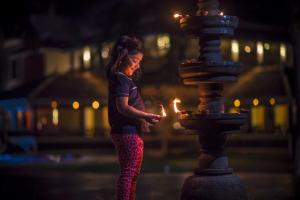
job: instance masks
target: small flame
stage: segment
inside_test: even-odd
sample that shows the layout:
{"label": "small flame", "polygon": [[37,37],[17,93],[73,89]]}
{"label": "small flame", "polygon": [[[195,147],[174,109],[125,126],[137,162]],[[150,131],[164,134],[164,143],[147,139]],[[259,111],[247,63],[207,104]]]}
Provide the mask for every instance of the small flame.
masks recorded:
{"label": "small flame", "polygon": [[172,16],[176,19],[182,17],[182,15],[178,13],[176,13]]}
{"label": "small flame", "polygon": [[223,14],[222,10],[219,14],[220,16],[224,16],[224,12]]}
{"label": "small flame", "polygon": [[177,107],[177,103],[181,103],[181,100],[177,98],[176,97],[173,101],[173,104],[175,113],[181,112]]}
{"label": "small flame", "polygon": [[162,117],[166,117],[167,115],[165,111],[164,107],[161,103],[160,107],[161,106]]}

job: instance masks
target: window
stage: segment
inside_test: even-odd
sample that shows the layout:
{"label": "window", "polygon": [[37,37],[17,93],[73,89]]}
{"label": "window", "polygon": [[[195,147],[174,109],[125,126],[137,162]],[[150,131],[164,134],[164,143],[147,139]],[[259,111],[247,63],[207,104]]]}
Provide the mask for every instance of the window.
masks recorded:
{"label": "window", "polygon": [[90,68],[91,66],[91,48],[87,46],[87,48],[86,46],[83,50],[83,60],[84,68]]}
{"label": "window", "polygon": [[94,138],[95,132],[95,113],[93,108],[89,107],[85,107],[84,110],[84,129],[86,137],[92,138],[93,136]]}
{"label": "window", "polygon": [[265,108],[262,104],[261,106],[255,106],[251,108],[251,124],[254,129],[261,130],[265,128]]}
{"label": "window", "polygon": [[57,126],[59,123],[59,112],[57,108],[54,108],[52,111],[52,122],[54,126]]}
{"label": "window", "polygon": [[237,40],[232,40],[231,43],[232,60],[237,62],[239,59],[239,44]]}
{"label": "window", "polygon": [[286,45],[282,43],[280,45],[280,59],[283,64],[286,60],[287,54],[287,52]]}
{"label": "window", "polygon": [[160,34],[156,35],[149,35],[145,37],[145,39],[144,44],[148,54],[153,58],[157,58],[164,57],[168,53],[171,46],[169,34]]}
{"label": "window", "polygon": [[288,109],[288,105],[286,104],[278,104],[280,105],[275,105],[274,110],[274,122],[276,127],[279,128],[280,128],[281,131],[285,133],[287,128],[288,128],[289,116]]}
{"label": "window", "polygon": [[159,57],[164,56],[168,53],[170,46],[170,38],[168,34],[161,34],[157,36],[157,42],[156,40],[158,51],[158,55]]}
{"label": "window", "polygon": [[102,61],[104,65],[108,64],[112,48],[113,48],[113,43],[111,42],[105,42],[103,43],[102,43],[100,55],[102,59]]}
{"label": "window", "polygon": [[101,57],[104,59],[108,59],[110,54],[110,50],[112,49],[112,44],[110,43],[103,43],[102,46],[101,53]]}
{"label": "window", "polygon": [[264,50],[263,43],[261,42],[257,42],[256,46],[257,48],[256,47],[257,55],[257,60],[258,64],[262,64],[264,60]]}

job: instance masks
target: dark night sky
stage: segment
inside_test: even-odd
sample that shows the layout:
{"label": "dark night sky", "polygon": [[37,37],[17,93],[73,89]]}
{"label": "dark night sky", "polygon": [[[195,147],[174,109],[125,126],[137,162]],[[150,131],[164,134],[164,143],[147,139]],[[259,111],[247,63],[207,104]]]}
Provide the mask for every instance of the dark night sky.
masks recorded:
{"label": "dark night sky", "polygon": [[2,2],[2,5],[0,9],[1,20],[0,18],[1,29],[8,35],[17,35],[25,29],[28,25],[28,17],[32,14],[46,13],[51,7],[55,7],[57,14],[61,15],[61,14],[69,16],[75,16],[80,14],[95,2],[97,0],[90,0],[87,2],[76,0],[71,1],[67,0],[10,0],[5,3],[4,6]]}
{"label": "dark night sky", "polygon": [[[2,2],[0,10],[1,20],[0,20],[2,31],[3,29],[6,36],[11,36],[18,35],[24,31],[28,25],[28,16],[35,13],[46,13],[52,5],[55,9],[58,15],[63,15],[75,18],[81,15],[90,7],[97,3],[101,2],[101,0],[88,0],[90,1],[75,0],[9,0],[4,6]],[[284,26],[288,26],[290,14],[290,0],[281,1],[269,0],[220,0],[222,10],[227,14],[236,15],[245,20],[256,21],[263,23],[279,25]],[[163,0],[168,3],[163,5],[175,6],[171,9],[178,10],[178,8],[183,11],[189,13],[194,12],[196,8],[196,0],[192,0],[188,1],[184,0]],[[155,10],[155,12],[164,12],[165,8],[161,8],[159,11]],[[115,0],[122,2],[123,0]],[[159,2],[151,0],[154,2]]]}

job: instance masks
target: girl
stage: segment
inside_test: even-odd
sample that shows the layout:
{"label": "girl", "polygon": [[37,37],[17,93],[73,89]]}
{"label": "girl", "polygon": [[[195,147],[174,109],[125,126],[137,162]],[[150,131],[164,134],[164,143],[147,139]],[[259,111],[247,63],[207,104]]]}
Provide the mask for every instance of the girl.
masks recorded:
{"label": "girl", "polygon": [[153,114],[145,112],[145,107],[135,82],[141,75],[140,63],[143,58],[142,44],[140,40],[133,36],[122,36],[115,44],[112,50],[110,61],[107,67],[107,77],[109,81],[109,97],[108,101],[109,111],[109,121],[111,128],[111,139],[115,146],[118,156],[120,169],[120,173],[117,184],[117,200],[135,200],[136,178],[140,172],[143,156],[143,141],[140,135],[144,132],[149,132],[148,123],[155,124],[160,120],[160,115]]}

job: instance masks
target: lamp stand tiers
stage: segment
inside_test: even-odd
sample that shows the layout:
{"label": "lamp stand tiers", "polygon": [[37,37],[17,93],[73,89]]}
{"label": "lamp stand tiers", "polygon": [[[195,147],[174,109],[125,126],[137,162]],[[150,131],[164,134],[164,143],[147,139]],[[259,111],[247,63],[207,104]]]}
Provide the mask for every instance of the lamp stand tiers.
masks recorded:
{"label": "lamp stand tiers", "polygon": [[236,62],[223,60],[220,49],[221,39],[222,36],[232,36],[238,24],[238,18],[234,16],[227,16],[220,12],[218,0],[198,0],[198,10],[195,16],[187,16],[180,19],[180,27],[189,35],[199,37],[200,55],[195,61],[188,61],[182,64],[179,68],[179,75],[185,85],[197,85],[199,89],[198,91],[199,101],[198,112],[183,116],[180,120],[181,125],[188,129],[187,133],[196,134],[198,135],[201,148],[198,167],[194,170],[194,175],[187,178],[184,183],[182,190],[181,199],[186,200],[247,200],[246,191],[239,177],[233,174],[233,170],[229,167],[227,158],[224,149],[227,134],[239,131],[240,127],[246,120],[246,115],[237,113],[232,114],[225,112],[222,94],[224,84],[229,83],[236,82],[241,71],[240,64]]}

